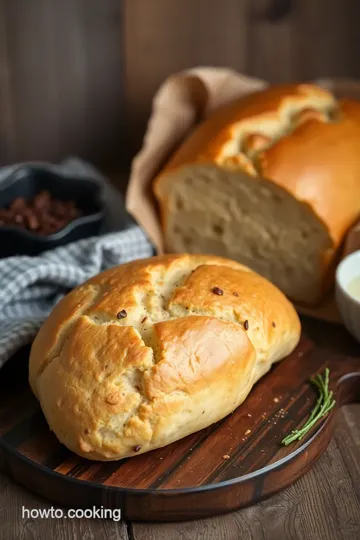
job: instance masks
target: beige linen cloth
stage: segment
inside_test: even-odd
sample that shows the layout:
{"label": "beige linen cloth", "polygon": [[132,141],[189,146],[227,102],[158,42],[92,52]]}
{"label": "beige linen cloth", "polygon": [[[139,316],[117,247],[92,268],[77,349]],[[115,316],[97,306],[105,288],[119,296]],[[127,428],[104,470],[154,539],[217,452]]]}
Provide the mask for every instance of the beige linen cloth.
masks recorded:
{"label": "beige linen cloth", "polygon": [[[174,151],[197,124],[209,116],[214,110],[235,99],[268,86],[266,81],[242,75],[230,69],[209,67],[196,67],[170,76],[160,87],[153,100],[151,114],[143,141],[143,146],[132,162],[130,179],[126,197],[126,208],[144,229],[159,253],[164,253],[164,244],[157,210],[151,189],[152,181],[160,169]],[[360,81],[321,79],[313,82],[333,92],[339,97],[354,97],[360,99]],[[305,309],[299,306],[299,311],[326,320],[336,322],[340,321],[332,293],[322,305],[315,309]],[[349,232],[345,244],[344,255],[360,248],[360,223]]]}

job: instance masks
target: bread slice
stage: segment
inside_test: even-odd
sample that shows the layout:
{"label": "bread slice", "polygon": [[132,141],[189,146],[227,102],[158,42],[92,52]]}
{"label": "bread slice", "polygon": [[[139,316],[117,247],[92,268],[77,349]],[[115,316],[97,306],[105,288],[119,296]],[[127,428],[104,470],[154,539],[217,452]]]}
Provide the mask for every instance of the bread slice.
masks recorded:
{"label": "bread slice", "polygon": [[167,252],[211,253],[233,259],[247,265],[272,281],[294,301],[306,304],[317,304],[332,284],[334,270],[346,233],[360,216],[360,103],[347,100],[338,101],[328,92],[312,85],[293,85],[270,88],[237,101],[219,110],[196,129],[177,151],[154,182],[154,192],[159,204]]}
{"label": "bread slice", "polygon": [[246,173],[229,171],[213,165],[193,165],[185,167],[168,177],[161,194],[167,209],[163,222],[167,245],[170,252],[209,253],[239,261],[269,279],[283,290],[291,299],[311,302],[319,297],[322,290],[324,267],[322,257],[333,245],[326,228],[311,211],[308,205],[300,203],[285,190],[268,181],[257,177],[251,178]]}

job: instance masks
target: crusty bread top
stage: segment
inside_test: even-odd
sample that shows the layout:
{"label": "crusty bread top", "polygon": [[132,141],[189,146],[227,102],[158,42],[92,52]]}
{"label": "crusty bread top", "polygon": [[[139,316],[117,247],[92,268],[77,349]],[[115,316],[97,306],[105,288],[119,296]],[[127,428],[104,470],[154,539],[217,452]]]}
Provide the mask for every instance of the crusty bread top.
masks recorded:
{"label": "crusty bread top", "polygon": [[[78,325],[83,325],[93,332],[100,331],[100,327],[111,328],[107,323],[116,324],[124,333],[125,341],[129,338],[128,332],[135,336],[135,342],[153,345],[152,328],[166,321],[185,317],[183,324],[191,329],[195,321],[189,315],[201,315],[241,325],[247,320],[249,325],[248,334],[253,342],[260,340],[259,353],[263,350],[267,357],[271,352],[271,344],[276,335],[288,330],[289,320],[297,333],[299,326],[298,318],[292,305],[280,291],[267,280],[241,264],[219,257],[204,255],[185,255],[160,256],[128,263],[101,273],[75,289],[58,304],[43,325],[32,346],[30,365],[30,382],[36,394],[36,379],[46,368],[53,358],[59,356],[66,343],[71,339],[85,342],[81,345],[87,349],[95,346],[87,340],[82,340],[75,330]],[[225,293],[220,296],[212,292],[214,287],[220,287]],[[173,337],[177,338],[178,323],[172,327]],[[118,319],[117,313],[126,310],[126,317]],[[158,340],[154,354],[160,353]],[[126,360],[130,365],[134,360],[128,355]],[[283,318],[287,322],[284,329]]]}
{"label": "crusty bread top", "polygon": [[267,178],[288,191],[297,199],[309,204],[316,215],[324,222],[335,245],[339,245],[348,229],[360,215],[360,103],[352,100],[338,100],[329,92],[316,86],[308,84],[274,86],[247,96],[219,109],[198,127],[194,131],[174,154],[154,182],[154,191],[159,201],[163,201],[169,173],[189,164],[211,163],[234,170],[243,170],[252,176]]}
{"label": "crusty bread top", "polygon": [[[97,459],[126,453],[126,446],[140,440],[145,446],[157,440],[174,404],[174,396],[198,395],[225,374],[229,384],[243,373],[244,388],[268,370],[271,364],[289,354],[297,344],[300,332],[299,319],[292,305],[276,287],[244,266],[228,260],[204,255],[169,255],[128,263],[100,274],[68,294],[55,308],[39,332],[33,344],[30,357],[30,384],[41,403],[50,425],[64,443],[79,453]],[[115,421],[124,431],[104,441]]]}

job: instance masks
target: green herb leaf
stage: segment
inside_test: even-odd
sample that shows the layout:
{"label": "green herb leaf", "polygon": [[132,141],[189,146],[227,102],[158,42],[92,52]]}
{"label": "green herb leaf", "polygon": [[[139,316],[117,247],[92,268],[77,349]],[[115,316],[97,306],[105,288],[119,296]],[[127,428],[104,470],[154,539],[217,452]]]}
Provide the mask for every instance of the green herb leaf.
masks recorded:
{"label": "green herb leaf", "polygon": [[302,428],[293,431],[280,442],[286,446],[297,440],[301,440],[318,421],[323,417],[327,415],[334,406],[336,402],[333,398],[333,392],[329,390],[329,375],[330,371],[327,367],[325,370],[324,377],[319,374],[310,379],[311,384],[318,390],[319,396],[316,404]]}

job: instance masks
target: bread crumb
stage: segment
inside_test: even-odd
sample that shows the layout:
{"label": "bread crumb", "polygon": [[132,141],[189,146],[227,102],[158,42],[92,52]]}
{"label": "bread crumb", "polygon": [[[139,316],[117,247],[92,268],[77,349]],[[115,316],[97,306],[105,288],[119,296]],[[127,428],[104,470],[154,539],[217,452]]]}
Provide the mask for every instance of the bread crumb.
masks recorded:
{"label": "bread crumb", "polygon": [[223,459],[226,460],[230,459],[230,455],[226,454],[224,456],[223,454]]}
{"label": "bread crumb", "polygon": [[274,403],[278,403],[279,402],[279,398],[278,397],[274,397],[273,399]]}
{"label": "bread crumb", "polygon": [[252,416],[249,412],[247,415],[250,419]]}
{"label": "bread crumb", "polygon": [[249,428],[247,431],[246,429],[245,435],[247,435],[251,433],[251,431]]}
{"label": "bread crumb", "polygon": [[105,400],[108,404],[115,405],[118,403],[119,399],[119,393],[116,391],[111,393],[106,396]]}
{"label": "bread crumb", "polygon": [[91,445],[89,444],[81,438],[80,438],[79,442],[79,446],[82,452],[86,453],[91,451],[92,449]]}

